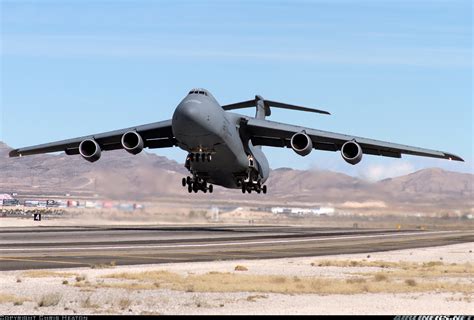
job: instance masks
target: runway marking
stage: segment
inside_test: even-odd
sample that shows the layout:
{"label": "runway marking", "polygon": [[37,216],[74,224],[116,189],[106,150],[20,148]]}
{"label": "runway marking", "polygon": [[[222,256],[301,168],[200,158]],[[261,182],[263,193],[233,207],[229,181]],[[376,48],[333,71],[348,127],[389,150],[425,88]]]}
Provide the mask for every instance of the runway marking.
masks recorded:
{"label": "runway marking", "polygon": [[[236,249],[227,249],[232,252],[230,253],[225,252],[227,251],[214,251],[194,252],[179,252],[180,255],[201,256],[209,256],[214,257],[217,255],[225,255],[229,257],[240,258],[244,257],[249,256],[249,253],[244,253],[247,251],[244,251],[240,253],[233,251]],[[250,250],[252,249],[248,249],[246,250]]]}
{"label": "runway marking", "polygon": [[54,260],[44,260],[34,259],[14,258],[10,258],[0,257],[0,260],[15,261],[35,262],[37,263],[40,262],[48,263],[63,264],[83,265],[91,266],[89,265],[92,265],[88,263],[74,262],[60,261]]}
{"label": "runway marking", "polygon": [[454,233],[459,231],[424,231],[422,232],[415,232],[396,234],[385,234],[369,235],[347,236],[331,237],[321,238],[299,239],[290,239],[280,240],[276,239],[270,240],[236,242],[213,243],[195,244],[154,245],[142,245],[114,246],[82,247],[54,247],[32,248],[4,248],[0,249],[0,252],[5,251],[58,251],[81,250],[101,250],[108,249],[112,250],[117,249],[139,249],[168,248],[181,248],[204,247],[214,247],[236,245],[275,244],[281,243],[314,242],[357,239],[372,238],[382,238],[397,237],[419,235],[446,234]]}
{"label": "runway marking", "polygon": [[184,258],[170,257],[159,255],[154,257],[152,256],[145,256],[135,255],[113,254],[115,255],[109,254],[107,254],[103,256],[105,256],[115,258],[115,257],[132,258],[142,259],[157,260],[164,259],[168,260],[172,260],[185,261],[189,259]]}

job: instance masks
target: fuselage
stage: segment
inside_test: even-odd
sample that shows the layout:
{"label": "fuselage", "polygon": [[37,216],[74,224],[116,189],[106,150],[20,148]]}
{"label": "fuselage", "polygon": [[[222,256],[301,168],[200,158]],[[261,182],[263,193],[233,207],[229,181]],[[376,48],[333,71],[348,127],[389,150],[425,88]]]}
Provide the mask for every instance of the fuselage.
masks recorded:
{"label": "fuselage", "polygon": [[173,115],[172,122],[172,129],[178,145],[182,149],[192,154],[212,154],[212,161],[194,161],[189,163],[189,170],[194,174],[210,183],[230,188],[239,188],[238,180],[247,177],[250,171],[257,175],[263,184],[269,176],[269,167],[268,162],[260,147],[253,146],[250,140],[243,139],[239,132],[239,125],[243,116],[238,114],[224,111],[220,105],[210,93],[203,89],[194,89],[178,105]]}

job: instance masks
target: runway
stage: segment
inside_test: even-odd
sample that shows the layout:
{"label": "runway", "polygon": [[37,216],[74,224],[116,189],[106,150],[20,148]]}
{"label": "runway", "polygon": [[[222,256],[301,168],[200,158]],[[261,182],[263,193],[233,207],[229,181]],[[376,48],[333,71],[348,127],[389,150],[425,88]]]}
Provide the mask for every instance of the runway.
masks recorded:
{"label": "runway", "polygon": [[247,259],[258,259],[328,255],[370,252],[444,245],[474,241],[474,234],[470,231],[440,231],[326,228],[278,226],[209,226],[131,226],[111,227],[107,226],[87,227],[46,227],[24,228],[0,228],[0,271],[50,268],[87,267],[113,263],[117,265],[150,264],[161,263]]}

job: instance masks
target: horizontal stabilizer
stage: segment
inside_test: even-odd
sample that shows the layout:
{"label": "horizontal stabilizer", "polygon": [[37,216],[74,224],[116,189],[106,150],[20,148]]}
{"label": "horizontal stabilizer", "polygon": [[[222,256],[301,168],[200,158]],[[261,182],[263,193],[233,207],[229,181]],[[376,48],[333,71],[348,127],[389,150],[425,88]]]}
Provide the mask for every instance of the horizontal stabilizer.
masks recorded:
{"label": "horizontal stabilizer", "polygon": [[331,114],[327,111],[316,109],[299,106],[283,103],[274,101],[266,100],[265,99],[265,103],[266,103],[272,107],[294,110],[310,112],[311,112],[330,115]]}
{"label": "horizontal stabilizer", "polygon": [[265,109],[265,115],[267,116],[271,114],[270,107],[285,109],[295,110],[309,112],[324,114],[330,115],[331,114],[327,111],[311,108],[293,105],[285,103],[263,99],[261,96],[257,95],[254,99],[226,105],[221,107],[225,110],[232,110],[252,107],[256,107],[263,102],[263,105]]}

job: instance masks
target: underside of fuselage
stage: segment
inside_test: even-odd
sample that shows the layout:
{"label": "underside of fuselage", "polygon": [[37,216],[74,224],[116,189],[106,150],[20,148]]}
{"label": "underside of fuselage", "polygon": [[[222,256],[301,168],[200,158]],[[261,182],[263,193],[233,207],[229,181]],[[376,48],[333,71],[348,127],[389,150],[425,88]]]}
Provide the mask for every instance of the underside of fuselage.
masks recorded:
{"label": "underside of fuselage", "polygon": [[242,188],[242,182],[250,178],[261,184],[268,178],[268,170],[261,170],[263,166],[268,166],[267,161],[261,150],[254,155],[254,148],[249,141],[243,141],[238,129],[241,116],[224,111],[210,93],[199,88],[199,93],[191,93],[183,99],[174,112],[172,120],[172,130],[180,148],[188,152],[185,165],[192,175],[186,180],[200,184],[201,189],[208,183],[219,185],[228,188]]}

